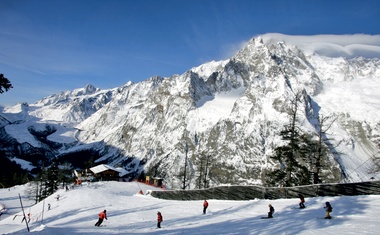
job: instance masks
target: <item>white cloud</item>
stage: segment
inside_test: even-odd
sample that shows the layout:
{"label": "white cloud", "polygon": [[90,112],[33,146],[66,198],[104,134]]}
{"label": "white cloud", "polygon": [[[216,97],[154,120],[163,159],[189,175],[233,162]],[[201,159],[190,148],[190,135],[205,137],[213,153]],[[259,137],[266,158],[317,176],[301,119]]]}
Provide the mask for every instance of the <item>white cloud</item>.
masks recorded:
{"label": "white cloud", "polygon": [[266,41],[283,41],[288,44],[293,44],[303,50],[310,52],[315,52],[321,55],[331,57],[341,57],[352,58],[360,56],[371,58],[375,57],[380,58],[380,35],[355,34],[351,35],[312,35],[308,36],[304,35],[287,35],[275,33],[269,33],[260,36]]}

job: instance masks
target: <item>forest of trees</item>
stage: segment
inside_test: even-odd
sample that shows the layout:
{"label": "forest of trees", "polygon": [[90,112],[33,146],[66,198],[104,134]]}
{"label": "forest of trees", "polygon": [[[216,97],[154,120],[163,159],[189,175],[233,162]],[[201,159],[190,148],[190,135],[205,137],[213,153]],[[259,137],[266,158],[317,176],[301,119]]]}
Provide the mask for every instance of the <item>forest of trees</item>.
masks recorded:
{"label": "forest of trees", "polygon": [[71,183],[75,181],[72,175],[72,169],[71,164],[66,163],[59,165],[58,161],[54,159],[50,166],[42,169],[34,179],[30,182],[30,186],[28,192],[29,198],[34,199],[36,203],[44,199],[55,192],[60,187],[65,188],[69,184],[73,184]]}

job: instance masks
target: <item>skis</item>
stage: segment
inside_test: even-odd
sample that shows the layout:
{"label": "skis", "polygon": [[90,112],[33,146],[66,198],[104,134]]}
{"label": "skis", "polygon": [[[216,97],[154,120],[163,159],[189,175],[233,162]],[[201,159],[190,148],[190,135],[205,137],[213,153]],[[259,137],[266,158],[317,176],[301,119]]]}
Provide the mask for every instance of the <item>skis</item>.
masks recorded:
{"label": "skis", "polygon": [[326,217],[317,217],[317,219],[321,219],[330,220],[336,217],[324,218]]}
{"label": "skis", "polygon": [[94,226],[97,227],[107,227],[107,225],[106,224],[102,224],[98,226]]}
{"label": "skis", "polygon": [[274,217],[261,217],[261,219],[272,219]]}
{"label": "skis", "polygon": [[307,207],[305,206],[304,208],[298,207],[294,207],[291,209],[305,209]]}

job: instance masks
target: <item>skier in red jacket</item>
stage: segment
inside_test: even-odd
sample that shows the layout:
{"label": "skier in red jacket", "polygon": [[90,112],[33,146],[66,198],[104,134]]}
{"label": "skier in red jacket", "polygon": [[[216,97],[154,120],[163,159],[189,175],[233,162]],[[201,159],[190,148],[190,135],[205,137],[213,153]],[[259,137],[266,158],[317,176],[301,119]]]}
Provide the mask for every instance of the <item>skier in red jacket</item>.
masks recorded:
{"label": "skier in red jacket", "polygon": [[203,214],[206,214],[206,209],[208,208],[208,204],[207,200],[204,200],[203,207]]}
{"label": "skier in red jacket", "polygon": [[102,211],[104,212],[99,213],[99,218],[95,225],[96,226],[98,226],[99,227],[102,223],[105,218],[107,220],[106,210]]}
{"label": "skier in red jacket", "polygon": [[305,201],[304,196],[301,194],[299,194],[300,201],[299,205],[301,210],[302,209],[305,208],[305,204],[304,206]]}
{"label": "skier in red jacket", "polygon": [[159,211],[157,214],[158,218],[157,219],[157,228],[161,228],[161,225],[160,227],[162,220],[163,222],[163,218],[161,213]]}

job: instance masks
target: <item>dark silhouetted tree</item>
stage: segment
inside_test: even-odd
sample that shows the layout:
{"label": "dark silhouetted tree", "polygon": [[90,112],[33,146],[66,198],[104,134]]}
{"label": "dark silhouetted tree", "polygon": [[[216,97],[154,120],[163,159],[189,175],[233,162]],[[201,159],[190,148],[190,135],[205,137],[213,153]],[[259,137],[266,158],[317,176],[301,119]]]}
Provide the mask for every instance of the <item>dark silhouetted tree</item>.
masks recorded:
{"label": "dark silhouetted tree", "polygon": [[197,163],[198,165],[199,175],[197,179],[197,185],[199,189],[204,188],[208,188],[208,176],[209,170],[211,163],[211,157],[209,154],[203,153],[202,153],[199,158]]}
{"label": "dark silhouetted tree", "polygon": [[311,183],[311,179],[310,172],[307,166],[307,152],[314,147],[315,142],[313,142],[309,136],[302,134],[296,124],[297,118],[298,106],[301,99],[304,95],[304,92],[297,92],[293,100],[291,100],[291,105],[289,110],[289,124],[284,127],[280,134],[282,138],[286,143],[285,145],[275,148],[275,153],[271,158],[279,162],[280,168],[274,170],[268,174],[269,178],[266,182],[270,185],[278,185],[287,186],[303,185]]}
{"label": "dark silhouetted tree", "polygon": [[323,182],[320,176],[321,169],[323,168],[323,163],[326,162],[327,158],[328,150],[329,150],[334,153],[339,153],[336,151],[336,147],[341,143],[339,143],[335,146],[332,145],[331,142],[332,139],[327,138],[328,133],[327,133],[333,124],[335,122],[336,118],[332,116],[318,116],[317,118],[318,122],[315,127],[317,131],[317,148],[315,151],[313,165],[314,170],[313,171],[313,183],[316,184]]}
{"label": "dark silhouetted tree", "polygon": [[10,81],[5,77],[4,76],[3,74],[0,74],[0,94],[1,94],[8,91],[10,88],[14,88],[13,87]]}

